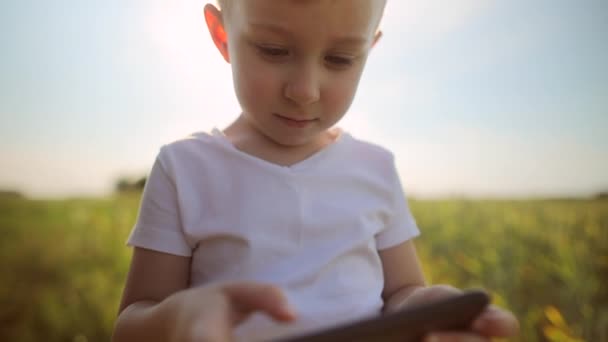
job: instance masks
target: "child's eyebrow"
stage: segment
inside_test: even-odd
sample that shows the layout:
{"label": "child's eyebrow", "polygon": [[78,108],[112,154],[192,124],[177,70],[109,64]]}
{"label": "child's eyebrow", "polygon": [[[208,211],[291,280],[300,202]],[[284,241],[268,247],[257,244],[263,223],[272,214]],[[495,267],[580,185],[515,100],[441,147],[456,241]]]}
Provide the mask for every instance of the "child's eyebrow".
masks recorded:
{"label": "child's eyebrow", "polygon": [[[268,23],[257,23],[253,22],[249,24],[252,28],[267,31],[284,36],[288,38],[294,38],[294,34],[284,27],[279,25]],[[332,40],[333,43],[339,45],[351,45],[355,46],[364,45],[368,43],[367,37],[363,36],[344,36]]]}

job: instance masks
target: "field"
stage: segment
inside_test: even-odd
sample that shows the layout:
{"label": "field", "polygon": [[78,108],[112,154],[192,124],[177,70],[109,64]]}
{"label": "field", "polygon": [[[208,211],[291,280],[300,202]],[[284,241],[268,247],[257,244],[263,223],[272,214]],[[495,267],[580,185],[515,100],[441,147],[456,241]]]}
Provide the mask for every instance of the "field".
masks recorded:
{"label": "field", "polygon": [[[427,277],[432,283],[449,283],[463,288],[484,287],[492,292],[494,302],[513,310],[521,320],[522,332],[516,341],[608,341],[608,200],[523,200],[513,201],[452,199],[411,201],[410,205],[423,232],[417,244]],[[80,199],[57,201],[39,201],[16,198],[0,198],[0,341],[109,341],[130,256],[125,242],[137,213],[139,193],[103,199]]]}

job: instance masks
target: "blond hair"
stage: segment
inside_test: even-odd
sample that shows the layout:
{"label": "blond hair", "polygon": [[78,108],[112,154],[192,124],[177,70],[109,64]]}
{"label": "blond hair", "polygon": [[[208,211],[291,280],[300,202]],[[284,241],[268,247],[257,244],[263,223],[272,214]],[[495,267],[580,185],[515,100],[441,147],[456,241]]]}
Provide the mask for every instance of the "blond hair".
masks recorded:
{"label": "blond hair", "polygon": [[[226,13],[228,10],[232,1],[233,0],[216,0],[218,6],[220,10],[224,13]],[[379,0],[377,1],[382,1],[382,12],[384,12],[385,8],[386,8],[386,4],[388,0]],[[381,14],[381,18],[383,17],[383,13]],[[379,22],[378,25],[380,24]],[[373,0],[375,1],[377,0]]]}

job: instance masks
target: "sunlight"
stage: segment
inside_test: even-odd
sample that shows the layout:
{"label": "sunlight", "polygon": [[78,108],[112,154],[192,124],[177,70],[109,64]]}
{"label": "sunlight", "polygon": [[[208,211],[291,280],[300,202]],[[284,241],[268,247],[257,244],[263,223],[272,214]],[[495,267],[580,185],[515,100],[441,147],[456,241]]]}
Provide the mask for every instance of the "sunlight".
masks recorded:
{"label": "sunlight", "polygon": [[399,33],[400,39],[422,43],[434,40],[458,28],[467,23],[487,10],[497,1],[493,0],[466,0],[454,1],[432,0],[401,0],[397,1],[388,1],[385,14],[384,29]]}
{"label": "sunlight", "polygon": [[163,139],[178,138],[197,130],[209,128],[216,125],[226,125],[238,107],[232,88],[232,81],[229,65],[225,63],[216,50],[208,34],[203,14],[203,3],[197,1],[168,2],[150,9],[142,24],[153,47],[165,62],[169,81],[174,85],[172,94],[167,94],[173,103],[176,113],[172,113],[175,119],[168,123],[164,130]]}

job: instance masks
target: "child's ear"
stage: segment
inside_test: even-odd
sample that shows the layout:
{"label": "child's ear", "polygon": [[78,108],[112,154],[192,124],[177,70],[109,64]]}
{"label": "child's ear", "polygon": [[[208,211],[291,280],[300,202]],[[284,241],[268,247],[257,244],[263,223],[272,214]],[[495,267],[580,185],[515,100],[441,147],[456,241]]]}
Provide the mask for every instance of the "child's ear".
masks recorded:
{"label": "child's ear", "polygon": [[382,36],[383,34],[381,30],[378,30],[375,35],[373,39],[372,46],[373,47],[375,47],[378,42]]}
{"label": "child's ear", "polygon": [[227,41],[227,35],[224,27],[222,15],[221,11],[212,4],[206,4],[204,8],[204,12],[206,23],[210,33],[212,39],[214,43],[225,60],[230,64]]}

